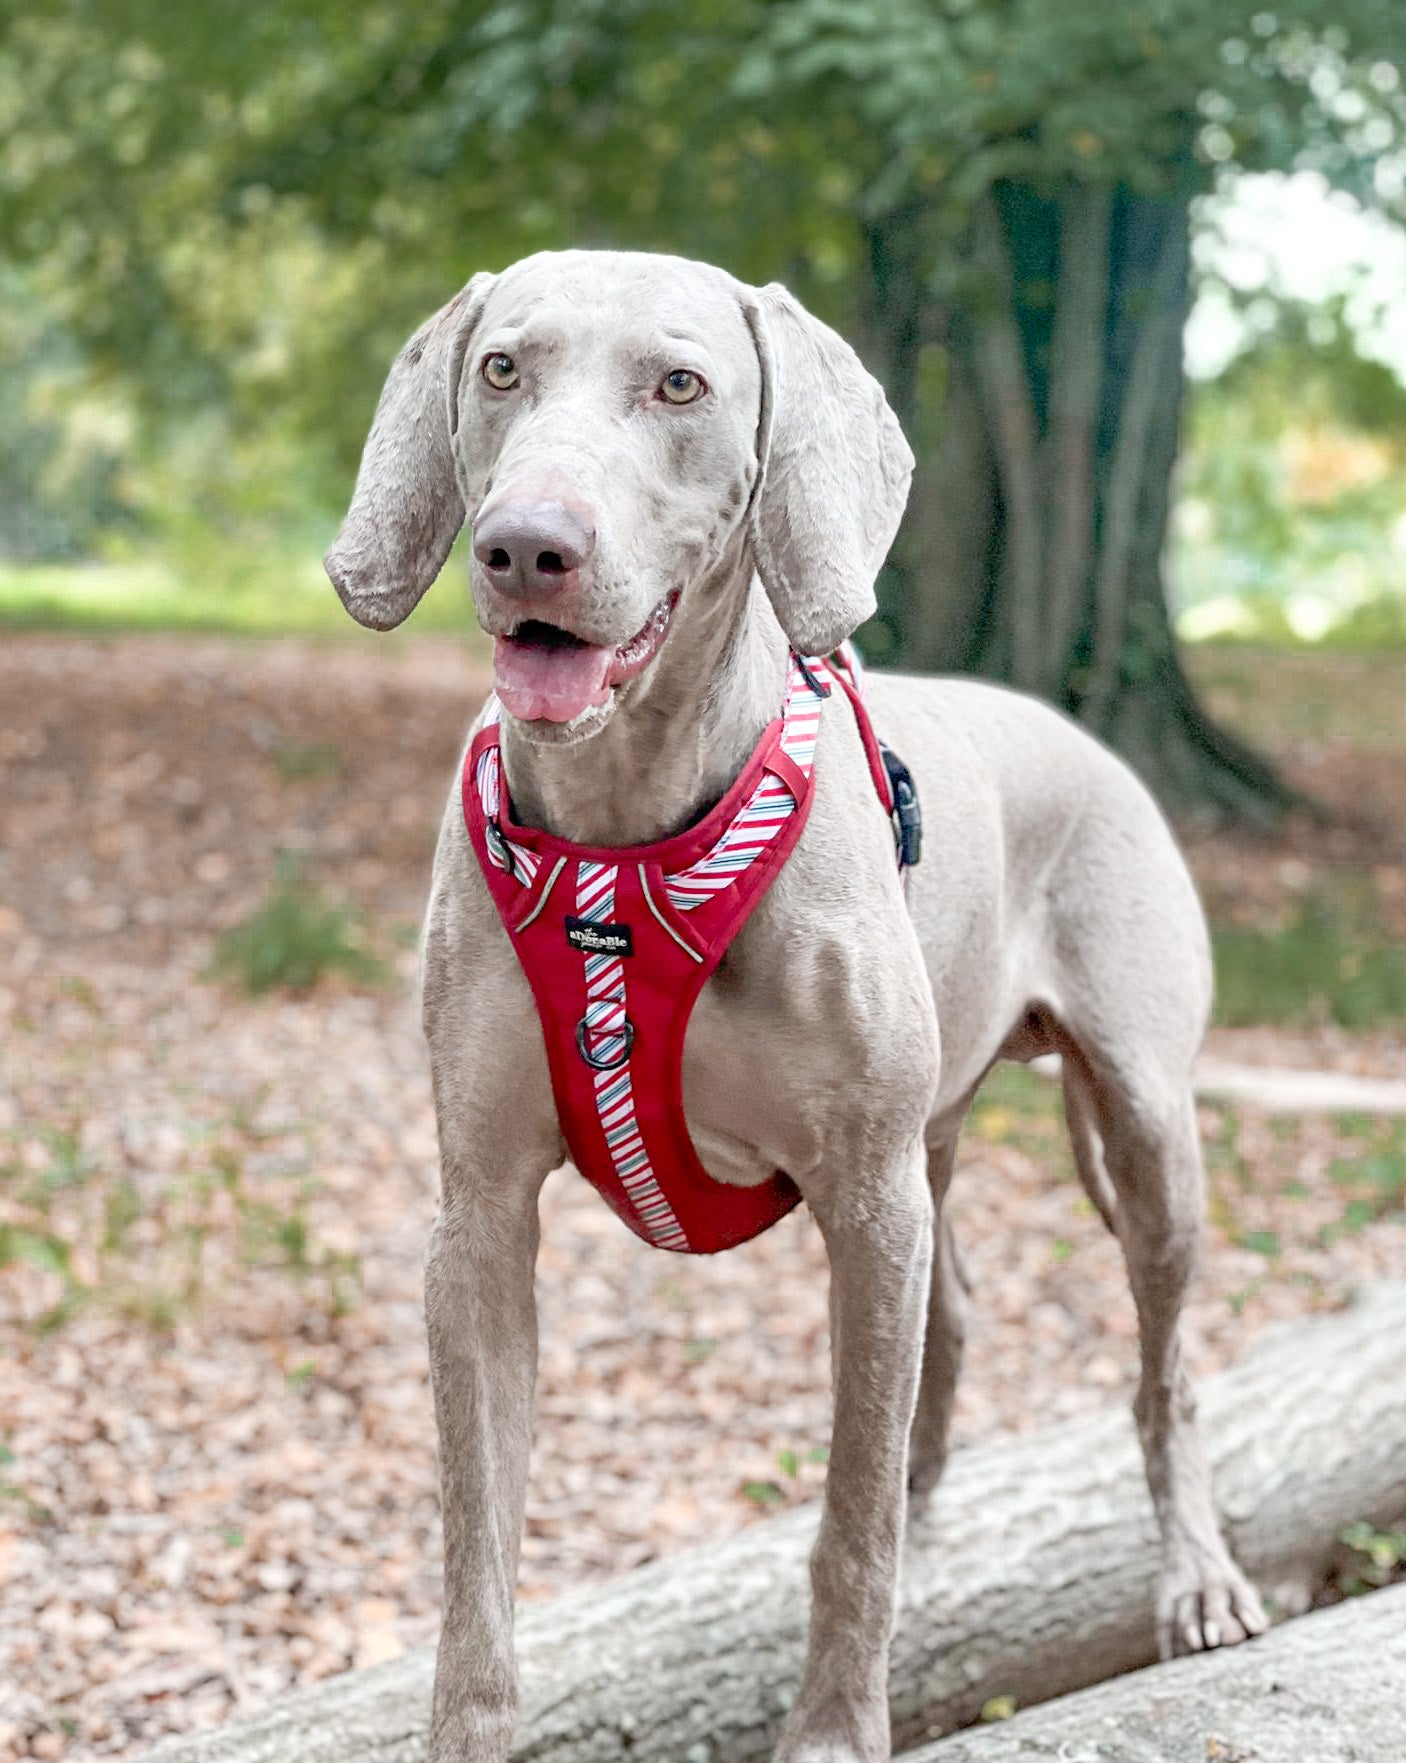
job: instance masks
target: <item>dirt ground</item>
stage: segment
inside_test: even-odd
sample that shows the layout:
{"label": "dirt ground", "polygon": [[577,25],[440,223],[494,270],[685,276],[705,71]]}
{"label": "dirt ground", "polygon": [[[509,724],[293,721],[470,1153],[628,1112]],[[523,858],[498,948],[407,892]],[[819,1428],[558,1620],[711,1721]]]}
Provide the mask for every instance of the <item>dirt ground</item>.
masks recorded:
{"label": "dirt ground", "polygon": [[[464,726],[486,682],[452,645],[337,646],[7,639],[0,657],[0,1760],[125,1753],[434,1636],[440,1540],[420,1290],[420,1257],[437,1201],[433,1120],[412,995],[413,933]],[[721,1535],[822,1489],[829,1403],[825,1263],[815,1228],[802,1214],[716,1261],[662,1256],[635,1241],[571,1172],[558,1172],[544,1197],[540,1400],[521,1588],[528,1599]],[[958,1442],[1049,1423],[1129,1394],[1137,1362],[1133,1320],[1117,1255],[1071,1177],[1052,1086],[1010,1072],[977,1105],[955,1192],[955,1223],[976,1289],[973,1334],[958,1415]],[[1406,1154],[1400,1128],[1366,1119],[1270,1120],[1252,1110],[1204,1109],[1212,1227],[1187,1330],[1191,1365],[1202,1375],[1236,1357],[1271,1320],[1342,1303],[1361,1281],[1406,1272],[1406,1241],[1393,1174]],[[1209,894],[1274,904],[1328,862],[1372,868],[1388,902],[1404,898],[1401,693],[1381,694],[1382,735],[1365,676],[1334,683],[1355,726],[1262,727],[1300,779],[1355,811],[1352,828],[1295,827],[1268,845],[1191,830],[1192,858]],[[395,984],[248,1000],[206,978],[213,938],[265,898],[280,849],[302,852],[316,881],[363,912]],[[1244,1031],[1215,1038],[1226,1056],[1402,1075],[1403,1036]],[[1274,682],[1210,682],[1226,701],[1261,716]]]}

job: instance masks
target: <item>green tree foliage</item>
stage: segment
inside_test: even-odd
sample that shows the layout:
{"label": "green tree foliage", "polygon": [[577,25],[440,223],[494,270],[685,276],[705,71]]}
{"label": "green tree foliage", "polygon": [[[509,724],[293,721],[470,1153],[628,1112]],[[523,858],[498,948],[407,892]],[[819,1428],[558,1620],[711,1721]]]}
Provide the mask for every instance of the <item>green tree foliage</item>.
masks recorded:
{"label": "green tree foliage", "polygon": [[1282,10],[1227,0],[728,0],[426,0],[411,10],[375,0],[309,0],[183,11],[149,0],[52,3],[13,19],[0,46],[0,249],[98,368],[129,383],[156,421],[201,422],[204,467],[254,504],[290,480],[267,435],[270,409],[330,503],[350,470],[385,363],[406,331],[471,273],[544,245],[614,243],[711,257],[754,281],[778,276],[858,339],[918,446],[918,490],[871,641],[881,656],[985,669],[1047,693],[1121,743],[1169,794],[1243,809],[1275,793],[1267,773],[1204,724],[1180,672],[1167,623],[1160,559],[1181,402],[1179,335],[1189,298],[1189,205],[1226,168],[1314,167],[1364,200],[1404,212],[1400,0],[1299,0]]}
{"label": "green tree foliage", "polygon": [[1310,164],[1367,199],[1401,204],[1401,16],[1394,0],[1300,0],[1284,13],[1215,0],[1151,0],[1111,10],[1106,0],[771,0],[433,0],[409,10],[370,0],[309,0],[185,11],[147,0],[78,1],[15,13],[0,46],[0,242],[11,257],[44,265],[44,289],[93,344],[171,393],[195,397],[225,378],[231,350],[257,337],[257,303],[213,298],[210,285],[236,243],[266,255],[304,223],[325,237],[379,245],[403,282],[441,289],[443,270],[584,236],[724,254],[745,274],[783,268],[835,290],[834,309],[864,253],[854,222],[922,204],[928,275],[943,283],[964,270],[960,241],[976,201],[996,183],[1124,182],[1147,194],[1182,179],[1201,189],[1221,164],[1258,169]]}
{"label": "green tree foliage", "polygon": [[1341,296],[1315,307],[1291,301],[1245,302],[1251,334],[1241,352],[1210,388],[1198,388],[1190,401],[1187,456],[1180,483],[1180,535],[1176,553],[1178,597],[1184,604],[1219,600],[1224,628],[1282,626],[1286,616],[1309,629],[1332,622],[1342,642],[1399,624],[1406,609],[1406,386],[1387,365],[1364,356],[1346,312],[1347,297]]}

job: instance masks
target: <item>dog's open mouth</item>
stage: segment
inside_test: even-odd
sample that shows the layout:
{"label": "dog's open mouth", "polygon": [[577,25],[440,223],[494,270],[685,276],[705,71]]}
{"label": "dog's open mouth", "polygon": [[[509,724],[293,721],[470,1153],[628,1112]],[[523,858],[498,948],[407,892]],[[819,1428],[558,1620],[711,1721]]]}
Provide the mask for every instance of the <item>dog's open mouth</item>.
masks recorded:
{"label": "dog's open mouth", "polygon": [[535,618],[522,623],[509,635],[494,639],[494,686],[499,700],[514,717],[529,721],[570,722],[589,709],[605,705],[613,689],[643,670],[659,650],[668,631],[679,595],[674,591],[657,605],[641,630],[625,642],[613,647],[591,644],[564,628]]}

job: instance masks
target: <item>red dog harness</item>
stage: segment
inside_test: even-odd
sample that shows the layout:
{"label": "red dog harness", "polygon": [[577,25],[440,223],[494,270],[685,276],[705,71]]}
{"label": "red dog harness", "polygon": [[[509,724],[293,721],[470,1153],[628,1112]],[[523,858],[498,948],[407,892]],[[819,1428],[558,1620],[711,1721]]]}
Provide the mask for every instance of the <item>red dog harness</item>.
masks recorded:
{"label": "red dog harness", "polygon": [[682,1252],[713,1253],[749,1240],[792,1210],[801,1195],[783,1172],[752,1188],[718,1182],[703,1169],[686,1127],[682,1096],[682,1057],[688,1021],[700,991],[799,839],[809,813],[821,706],[836,679],[851,699],[879,797],[894,819],[900,866],[917,862],[920,837],[916,799],[907,769],[878,742],[860,694],[857,658],[845,651],[828,662],[791,657],[782,714],[769,725],[736,782],[702,822],[652,845],[616,848],[584,847],[514,822],[502,770],[498,704],[491,700],[484,725],[472,740],[462,776],[466,824],[489,889],[531,986],[542,1026],[560,1124],[573,1161],[631,1229],[656,1247]]}

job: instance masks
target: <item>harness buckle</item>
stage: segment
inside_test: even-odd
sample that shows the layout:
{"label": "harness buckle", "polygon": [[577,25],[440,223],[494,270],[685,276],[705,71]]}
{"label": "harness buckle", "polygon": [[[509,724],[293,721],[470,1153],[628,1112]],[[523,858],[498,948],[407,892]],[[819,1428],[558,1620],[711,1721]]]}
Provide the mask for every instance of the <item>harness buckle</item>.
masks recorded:
{"label": "harness buckle", "polygon": [[921,859],[922,831],[921,810],[911,772],[899,756],[880,741],[879,749],[893,796],[892,819],[900,869],[915,867]]}
{"label": "harness buckle", "polygon": [[[618,1069],[629,1060],[635,1039],[635,1029],[633,1023],[626,1017],[621,1029],[599,1030],[588,1025],[587,1019],[583,1017],[576,1026],[575,1039],[577,1050],[583,1060],[591,1069],[604,1072]],[[618,1054],[607,1057],[590,1050],[587,1043],[587,1033],[596,1033],[611,1038],[617,1038],[622,1042]]]}

